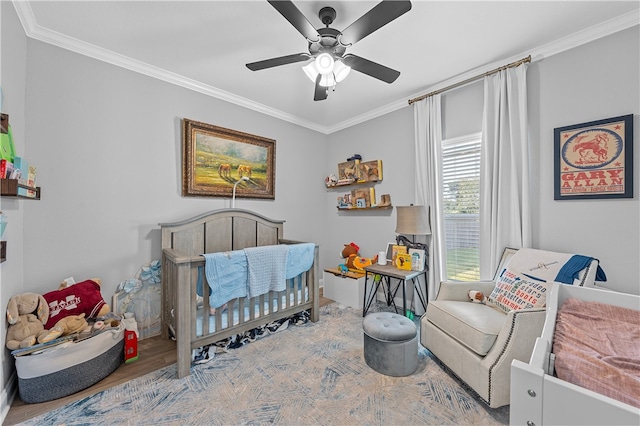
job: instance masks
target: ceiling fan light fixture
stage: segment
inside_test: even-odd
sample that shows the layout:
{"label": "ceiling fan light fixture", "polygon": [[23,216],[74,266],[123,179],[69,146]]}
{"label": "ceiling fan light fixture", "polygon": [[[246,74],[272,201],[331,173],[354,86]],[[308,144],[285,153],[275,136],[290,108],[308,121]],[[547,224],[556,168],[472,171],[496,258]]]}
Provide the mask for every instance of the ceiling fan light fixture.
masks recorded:
{"label": "ceiling fan light fixture", "polygon": [[333,71],[335,62],[332,56],[328,53],[324,52],[317,56],[314,63],[317,71],[321,74],[325,75],[330,73]]}
{"label": "ceiling fan light fixture", "polygon": [[351,70],[351,67],[347,66],[342,62],[340,61],[336,61],[334,67],[334,71],[333,73],[335,77],[336,82],[340,82],[344,80],[349,74]]}
{"label": "ceiling fan light fixture", "polygon": [[336,85],[336,80],[333,73],[328,73],[330,74],[324,74],[321,79],[319,83],[320,86],[325,87],[332,87]]}
{"label": "ceiling fan light fixture", "polygon": [[318,72],[316,69],[315,64],[316,63],[312,62],[302,67],[303,70],[307,76],[311,81],[315,83]]}

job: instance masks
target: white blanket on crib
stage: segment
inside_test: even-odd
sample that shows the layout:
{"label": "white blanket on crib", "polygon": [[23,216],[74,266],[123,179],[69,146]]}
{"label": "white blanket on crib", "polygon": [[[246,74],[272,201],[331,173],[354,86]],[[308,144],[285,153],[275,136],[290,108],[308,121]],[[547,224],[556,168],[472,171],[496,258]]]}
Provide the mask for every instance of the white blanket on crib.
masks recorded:
{"label": "white blanket on crib", "polygon": [[252,297],[272,291],[281,291],[285,289],[285,271],[287,263],[287,259],[288,249],[286,245],[274,245],[270,246],[253,247],[244,249],[247,260],[248,276],[247,286],[248,296]]}

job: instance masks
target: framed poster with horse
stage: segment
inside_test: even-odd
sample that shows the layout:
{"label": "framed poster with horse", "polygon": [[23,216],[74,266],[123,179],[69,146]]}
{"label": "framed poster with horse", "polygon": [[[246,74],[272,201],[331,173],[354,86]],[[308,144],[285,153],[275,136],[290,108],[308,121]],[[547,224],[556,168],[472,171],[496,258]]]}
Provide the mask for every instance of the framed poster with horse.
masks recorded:
{"label": "framed poster with horse", "polygon": [[182,179],[184,196],[232,197],[235,188],[235,196],[241,198],[275,199],[275,140],[200,122],[184,118],[183,123],[183,144],[182,148],[183,164]]}
{"label": "framed poster with horse", "polygon": [[558,128],[554,129],[554,200],[581,199],[628,198],[633,198],[633,114],[621,116]]}

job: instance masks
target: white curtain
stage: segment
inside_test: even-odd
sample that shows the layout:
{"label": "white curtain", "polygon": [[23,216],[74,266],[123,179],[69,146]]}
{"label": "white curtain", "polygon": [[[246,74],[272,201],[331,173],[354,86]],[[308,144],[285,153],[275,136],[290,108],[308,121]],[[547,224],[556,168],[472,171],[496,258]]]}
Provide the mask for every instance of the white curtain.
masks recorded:
{"label": "white curtain", "polygon": [[484,78],[484,105],[481,160],[480,215],[480,279],[488,279],[492,278],[504,248],[509,247],[516,248],[531,247],[531,230],[529,156],[526,77],[527,64],[523,64],[514,68],[509,68]]}
{"label": "white curtain", "polygon": [[429,217],[432,234],[430,238],[429,251],[428,293],[430,299],[435,299],[441,281],[446,278],[445,259],[444,218],[442,200],[442,156],[441,152],[442,132],[441,109],[441,96],[438,94],[414,103],[415,147],[415,166],[416,174],[415,195],[416,205],[424,205],[429,206]]}

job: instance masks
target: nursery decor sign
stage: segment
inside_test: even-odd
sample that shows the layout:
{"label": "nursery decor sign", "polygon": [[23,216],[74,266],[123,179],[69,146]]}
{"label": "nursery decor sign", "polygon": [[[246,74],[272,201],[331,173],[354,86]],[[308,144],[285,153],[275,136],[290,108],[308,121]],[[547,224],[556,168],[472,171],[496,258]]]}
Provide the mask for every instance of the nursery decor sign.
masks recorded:
{"label": "nursery decor sign", "polygon": [[633,198],[633,114],[563,127],[554,129],[554,161],[555,171],[554,200],[574,199]]}
{"label": "nursery decor sign", "polygon": [[199,122],[184,118],[183,123],[183,168],[182,179],[184,196],[232,197],[235,188],[235,197],[243,198],[275,199],[275,140]]}

